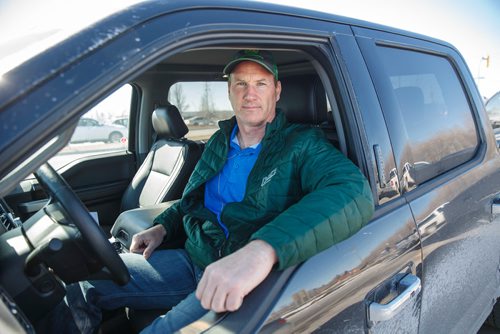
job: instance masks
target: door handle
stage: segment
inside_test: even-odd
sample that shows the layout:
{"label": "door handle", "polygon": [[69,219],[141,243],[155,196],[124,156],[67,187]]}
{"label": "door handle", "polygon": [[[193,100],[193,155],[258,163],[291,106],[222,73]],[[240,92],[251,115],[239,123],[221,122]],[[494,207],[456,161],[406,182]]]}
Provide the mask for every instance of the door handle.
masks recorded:
{"label": "door handle", "polygon": [[399,281],[399,290],[403,290],[399,295],[390,302],[386,304],[381,304],[376,302],[372,302],[369,306],[369,320],[372,322],[385,321],[390,319],[400,312],[407,302],[414,296],[418,295],[421,289],[421,282],[420,278],[412,274],[408,274]]}

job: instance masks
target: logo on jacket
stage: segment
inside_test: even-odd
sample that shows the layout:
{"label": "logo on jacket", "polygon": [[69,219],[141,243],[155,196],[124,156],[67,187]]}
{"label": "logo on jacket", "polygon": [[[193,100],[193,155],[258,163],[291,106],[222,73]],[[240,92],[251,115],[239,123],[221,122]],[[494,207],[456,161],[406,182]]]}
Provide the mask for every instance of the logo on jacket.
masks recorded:
{"label": "logo on jacket", "polygon": [[263,177],[261,184],[261,188],[262,187],[269,182],[276,173],[277,169],[276,168],[272,170],[267,176]]}

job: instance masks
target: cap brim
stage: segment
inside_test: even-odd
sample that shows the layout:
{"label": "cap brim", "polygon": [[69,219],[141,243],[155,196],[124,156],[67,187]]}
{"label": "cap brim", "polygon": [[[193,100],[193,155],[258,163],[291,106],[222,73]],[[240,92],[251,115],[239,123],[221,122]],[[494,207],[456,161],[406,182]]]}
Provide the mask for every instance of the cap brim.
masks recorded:
{"label": "cap brim", "polygon": [[275,75],[272,69],[265,63],[253,58],[247,58],[243,57],[234,60],[230,62],[224,67],[223,72],[224,75],[227,76],[231,73],[238,64],[244,61],[249,61],[254,62],[260,65],[266,69],[275,77]]}

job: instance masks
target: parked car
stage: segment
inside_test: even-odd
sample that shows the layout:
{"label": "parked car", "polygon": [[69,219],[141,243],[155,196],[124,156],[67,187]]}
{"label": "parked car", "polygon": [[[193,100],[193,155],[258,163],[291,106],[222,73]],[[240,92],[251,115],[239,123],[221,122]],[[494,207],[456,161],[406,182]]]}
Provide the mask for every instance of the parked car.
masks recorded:
{"label": "parked car", "polygon": [[112,122],[112,124],[117,125],[123,126],[124,127],[128,127],[129,119],[128,117],[124,118],[120,118],[116,119]]}
{"label": "parked car", "polygon": [[[500,292],[499,272],[500,256],[500,158],[494,135],[473,78],[458,50],[448,43],[425,36],[344,17],[252,1],[143,1],[108,16],[45,48],[28,48],[22,62],[3,74],[0,95],[0,211],[0,313],[2,332],[43,332],[40,325],[65,295],[65,283],[106,276],[121,284],[128,282],[128,272],[108,237],[114,236],[117,248],[126,253],[133,234],[151,225],[153,219],[169,202],[120,211],[130,191],[143,183],[132,182],[142,162],[152,164],[150,150],[157,137],[152,129],[152,112],[165,100],[172,85],[181,82],[223,82],[222,69],[240,47],[271,50],[275,56],[283,89],[278,104],[290,121],[309,124],[322,129],[333,144],[367,176],[375,199],[375,216],[361,231],[303,262],[283,271],[275,271],[246,297],[238,312],[209,315],[186,328],[186,332],[234,333],[476,333],[493,309],[490,321],[499,325],[499,308],[493,305]],[[68,145],[81,115],[127,83],[131,85],[130,118],[138,121],[130,133],[127,150],[80,157],[55,172],[45,163]],[[106,313],[100,332],[137,332],[158,313],[131,309]],[[177,166],[169,154],[162,155],[160,170]],[[98,212],[99,227],[87,211]],[[185,138],[175,138],[177,144],[187,144]],[[39,30],[30,37],[39,42]],[[46,16],[39,12],[35,19],[45,20]],[[64,14],[64,22],[69,22],[71,13]],[[194,145],[203,149],[204,139]],[[408,172],[416,174],[402,182]],[[151,181],[155,187],[162,177]],[[98,16],[98,6],[91,14]]]}
{"label": "parked car", "polygon": [[126,127],[122,125],[114,125],[102,124],[95,119],[87,118],[80,118],[73,134],[70,141],[71,143],[92,142],[103,142],[116,143],[121,141],[125,138],[127,131]]}
{"label": "parked car", "polygon": [[485,107],[493,127],[496,128],[500,127],[500,91],[496,93],[485,102]]}
{"label": "parked car", "polygon": [[214,125],[214,121],[211,120],[201,116],[195,116],[193,117],[187,118],[185,121],[186,125],[191,126],[197,126],[210,125]]}

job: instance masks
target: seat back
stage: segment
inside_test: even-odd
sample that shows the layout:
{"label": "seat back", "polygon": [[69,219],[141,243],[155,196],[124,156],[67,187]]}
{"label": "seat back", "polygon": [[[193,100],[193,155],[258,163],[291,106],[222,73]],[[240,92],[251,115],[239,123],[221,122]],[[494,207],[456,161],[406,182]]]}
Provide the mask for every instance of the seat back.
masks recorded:
{"label": "seat back", "polygon": [[328,110],[326,94],[320,78],[316,75],[311,74],[291,77],[286,77],[280,80],[282,84],[282,93],[276,107],[280,109],[286,114],[288,121],[295,123],[307,124],[321,128],[327,137],[335,146],[339,147],[338,143],[338,139],[333,120],[332,112]]}
{"label": "seat back", "polygon": [[316,125],[320,125],[327,120],[327,107],[325,91],[319,78],[315,75],[306,75],[304,76],[285,77],[281,80],[282,86],[282,92],[279,100],[277,106],[286,114],[287,118],[290,122]]}
{"label": "seat back", "polygon": [[395,89],[394,92],[399,103],[401,108],[410,113],[418,115],[421,115],[425,108],[424,95],[420,87],[410,86],[400,87]]}
{"label": "seat back", "polygon": [[142,207],[180,198],[185,185],[201,155],[202,147],[197,143],[184,138],[188,129],[182,118],[178,109],[172,105],[158,107],[154,111],[152,117],[152,124],[157,136],[148,154],[124,194],[121,205],[121,211]]}

